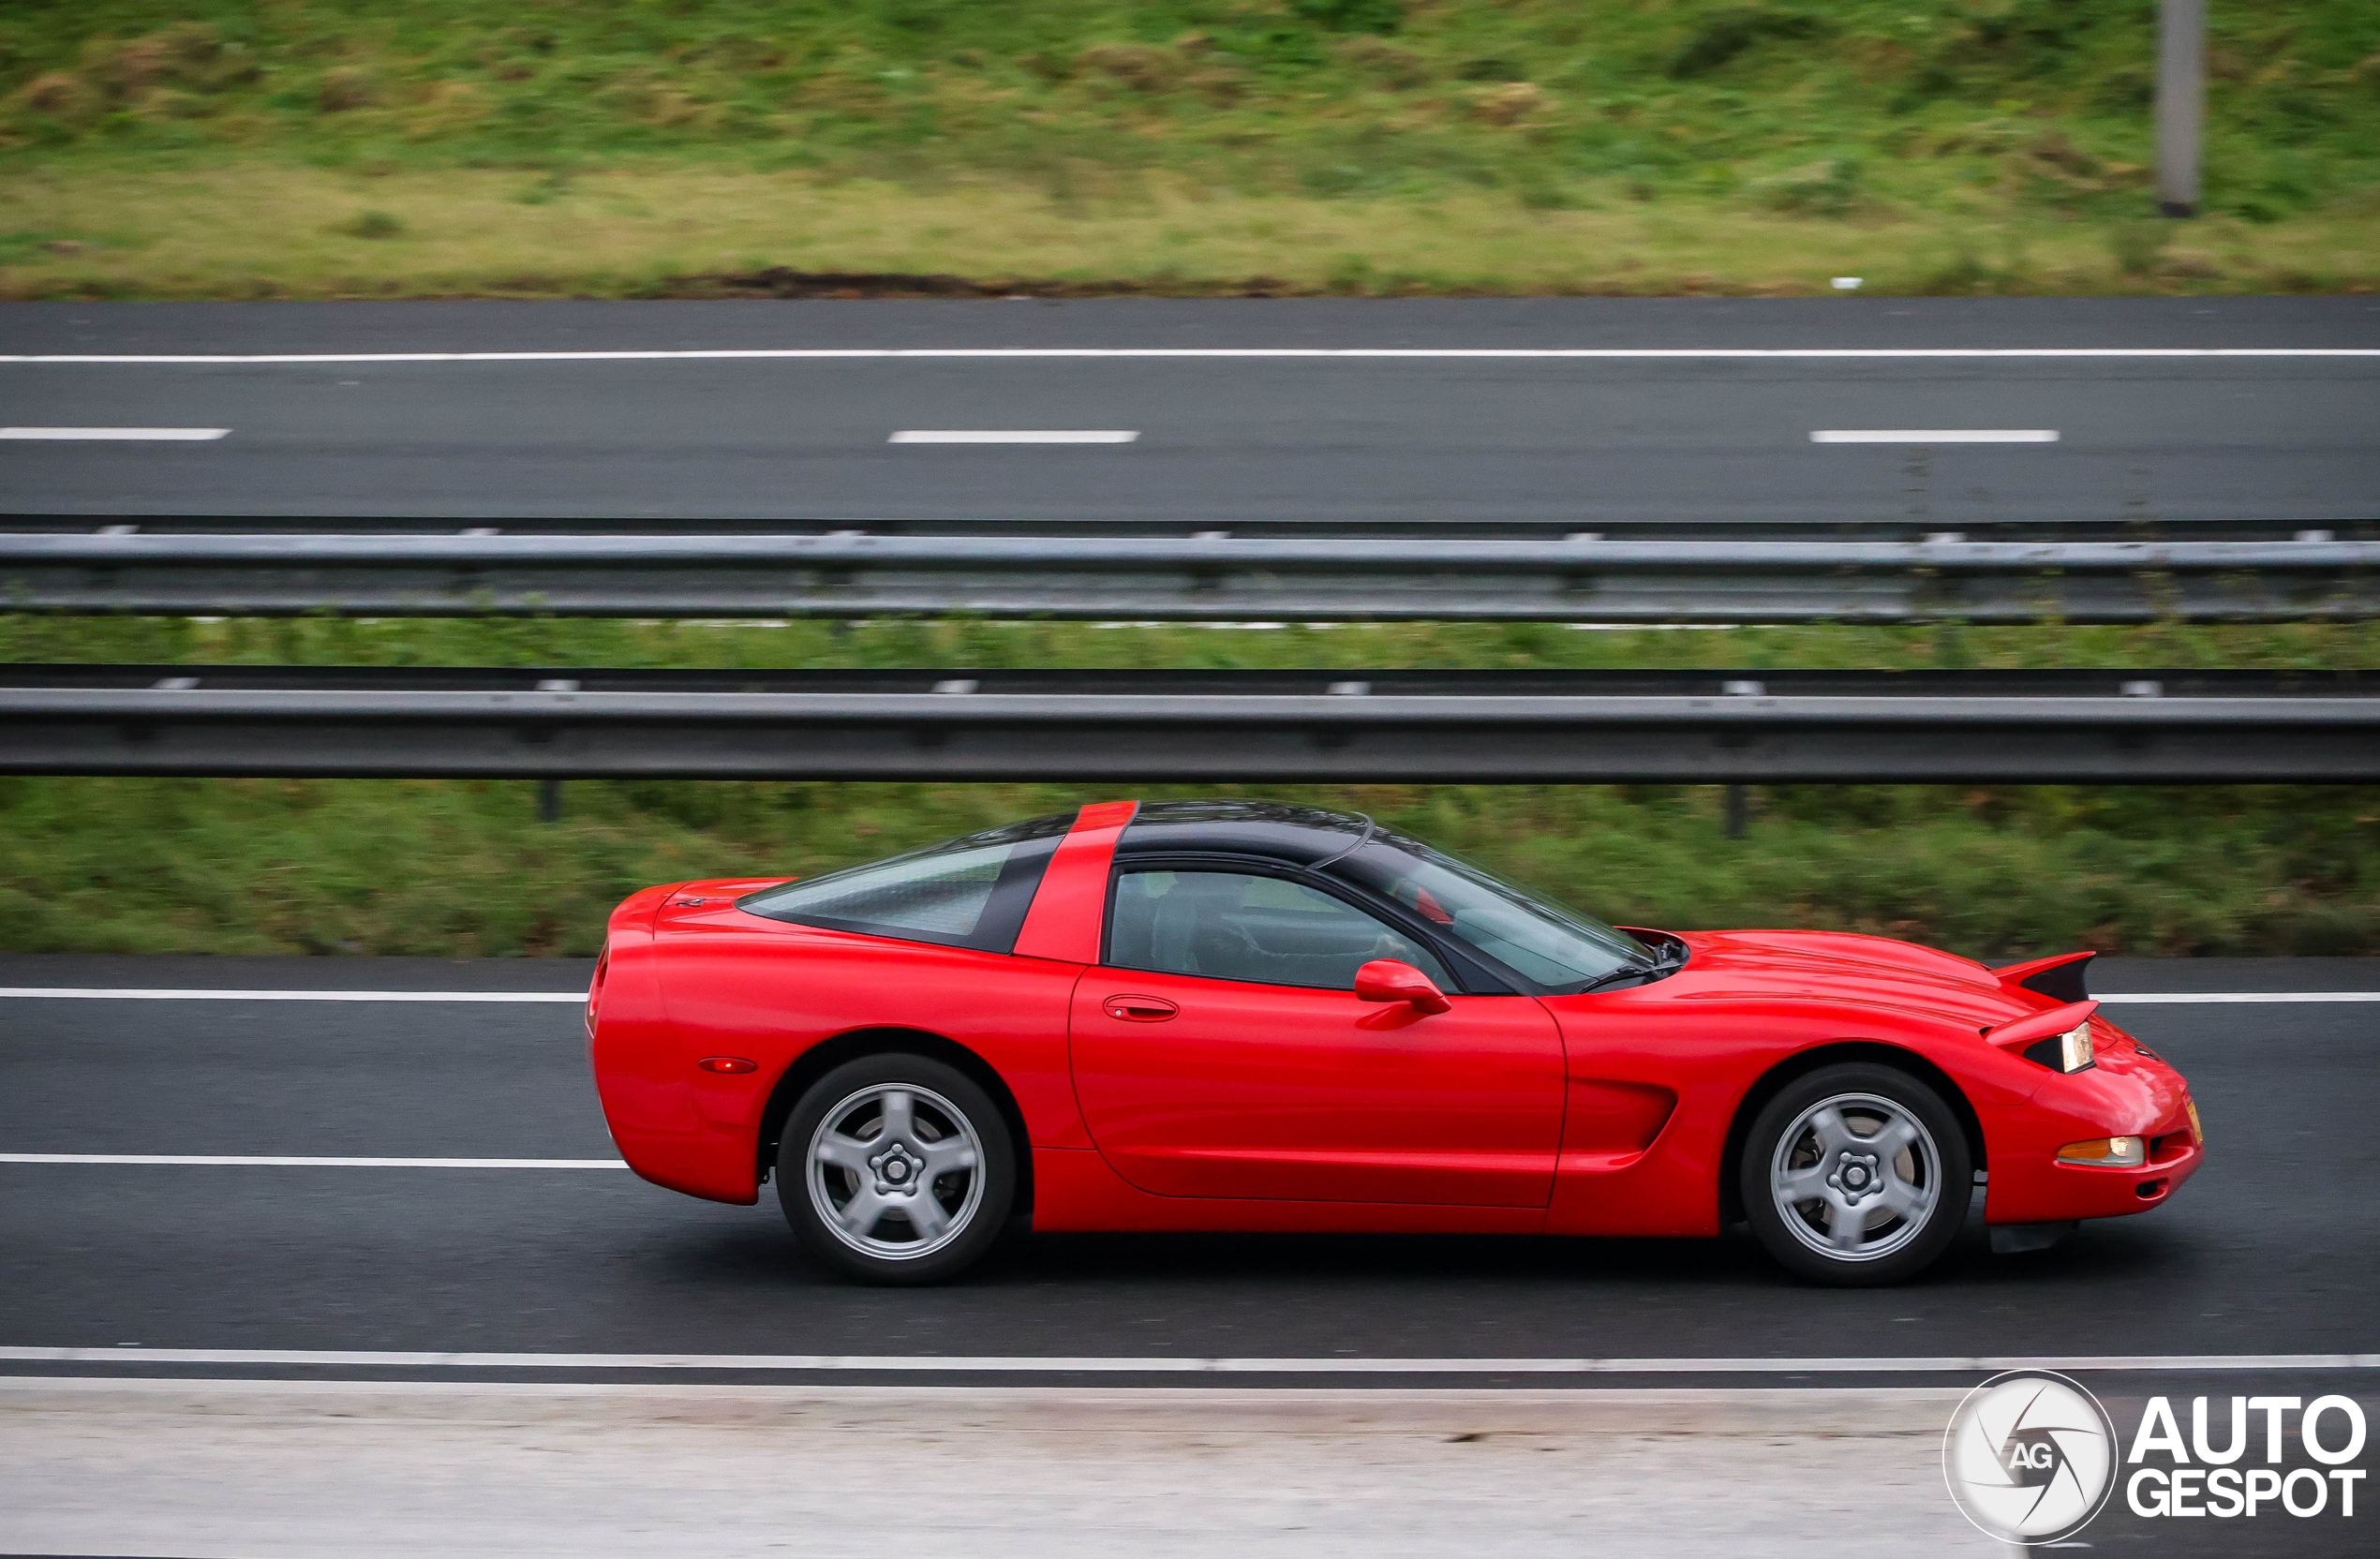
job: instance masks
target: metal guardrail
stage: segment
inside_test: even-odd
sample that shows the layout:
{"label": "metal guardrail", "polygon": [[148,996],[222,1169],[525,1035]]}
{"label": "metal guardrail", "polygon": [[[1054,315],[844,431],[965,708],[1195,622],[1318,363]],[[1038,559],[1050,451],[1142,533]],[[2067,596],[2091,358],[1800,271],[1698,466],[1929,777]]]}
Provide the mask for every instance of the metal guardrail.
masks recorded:
{"label": "metal guardrail", "polygon": [[1619,622],[1971,621],[2342,620],[2380,616],[2380,542],[2313,531],[2288,541],[2026,542],[1628,540],[1584,535],[1564,541],[1345,538],[813,534],[409,534],[0,533],[0,597],[22,611],[82,614],[669,616],[857,617],[912,614],[1108,619],[1506,619]]}
{"label": "metal guardrail", "polygon": [[1584,533],[1614,540],[1780,541],[1785,540],[1922,541],[1943,538],[1985,542],[2299,541],[2317,536],[2345,540],[2380,541],[2380,517],[2286,518],[2225,517],[2008,518],[1948,521],[1922,515],[1857,519],[1825,515],[1729,518],[1655,514],[1565,519],[1479,515],[1441,519],[1287,515],[1227,520],[1120,515],[1087,518],[1026,517],[659,518],[640,516],[207,515],[0,513],[0,534],[147,534],[538,535],[626,534],[852,535],[920,537],[1198,538],[1566,541]]}
{"label": "metal guardrail", "polygon": [[1999,673],[617,673],[591,670],[447,670],[38,666],[10,668],[0,690],[0,770],[9,773],[409,777],[413,776],[1267,781],[2380,781],[2380,673],[2301,674],[2154,672]]}

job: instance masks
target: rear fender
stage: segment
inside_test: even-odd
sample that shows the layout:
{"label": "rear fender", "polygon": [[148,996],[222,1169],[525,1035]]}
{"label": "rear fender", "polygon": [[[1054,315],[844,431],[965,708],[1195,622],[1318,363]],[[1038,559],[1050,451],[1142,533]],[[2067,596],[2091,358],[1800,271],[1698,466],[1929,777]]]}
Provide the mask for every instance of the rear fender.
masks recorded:
{"label": "rear fender", "polygon": [[643,889],[613,911],[601,963],[604,974],[598,1001],[590,1004],[590,1062],[609,1131],[636,1173],[654,1183],[709,1199],[751,1202],[755,1194],[715,1175],[707,1147],[717,1132],[701,1115],[679,1060],[659,975],[653,924],[660,911],[681,883]]}
{"label": "rear fender", "polygon": [[755,1178],[765,1183],[776,1166],[783,1127],[797,1102],[819,1078],[843,1062],[870,1055],[905,1052],[941,1061],[970,1076],[993,1101],[1008,1129],[1016,1150],[1019,1183],[1013,1204],[1014,1215],[1029,1216],[1034,1209],[1032,1136],[1023,1112],[1007,1083],[993,1065],[978,1053],[946,1037],[920,1030],[879,1027],[856,1030],[824,1040],[797,1055],[776,1081],[765,1105],[755,1144]]}

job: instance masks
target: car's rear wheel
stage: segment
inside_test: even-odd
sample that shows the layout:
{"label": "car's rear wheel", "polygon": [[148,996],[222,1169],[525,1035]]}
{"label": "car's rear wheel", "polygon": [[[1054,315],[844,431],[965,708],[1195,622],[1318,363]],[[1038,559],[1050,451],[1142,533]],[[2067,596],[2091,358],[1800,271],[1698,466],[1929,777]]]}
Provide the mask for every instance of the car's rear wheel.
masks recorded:
{"label": "car's rear wheel", "polygon": [[1774,1259],[1806,1280],[1841,1285],[1880,1285],[1903,1281],[1932,1264],[1956,1237],[1971,1201],[1972,1174],[1965,1134],[1938,1091],[1913,1076],[1882,1064],[1852,1063],[1824,1067],[1791,1083],[1759,1112],[1745,1141],[1739,1181],[1742,1203],[1754,1234]]}
{"label": "car's rear wheel", "polygon": [[831,1071],[808,1089],[788,1118],[781,1138],[776,1179],[786,1221],[814,1256],[850,1276],[879,1284],[916,1284],[946,1280],[975,1262],[996,1241],[1009,1215],[1017,1180],[1015,1149],[1005,1121],[982,1087],[943,1062],[911,1054],[885,1054],[856,1059]]}

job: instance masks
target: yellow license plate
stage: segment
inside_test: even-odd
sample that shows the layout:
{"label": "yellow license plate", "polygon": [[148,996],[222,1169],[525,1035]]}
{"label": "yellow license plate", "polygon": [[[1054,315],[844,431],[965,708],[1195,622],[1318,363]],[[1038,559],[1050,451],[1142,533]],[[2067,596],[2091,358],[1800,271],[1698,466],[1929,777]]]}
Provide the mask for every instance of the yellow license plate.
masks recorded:
{"label": "yellow license plate", "polygon": [[2205,1147],[2205,1136],[2199,1112],[2194,1101],[2185,1096],[2185,1109],[2191,1123],[2193,1134],[2199,1146]]}

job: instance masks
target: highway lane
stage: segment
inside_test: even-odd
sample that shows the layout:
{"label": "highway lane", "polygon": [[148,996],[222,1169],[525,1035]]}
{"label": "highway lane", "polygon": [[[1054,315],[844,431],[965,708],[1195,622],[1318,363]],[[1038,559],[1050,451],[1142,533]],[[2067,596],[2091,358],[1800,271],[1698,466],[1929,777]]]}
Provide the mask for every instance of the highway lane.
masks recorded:
{"label": "highway lane", "polygon": [[[0,1347],[93,1349],[71,1365],[0,1356],[1,1547],[45,1554],[513,1553],[528,1512],[541,1540],[592,1554],[762,1552],[840,1513],[756,1464],[806,1464],[837,1488],[899,1465],[917,1492],[876,1521],[995,1553],[1109,1551],[1423,1554],[1483,1530],[1510,1552],[1575,1552],[1579,1533],[1643,1553],[1844,1552],[1955,1552],[1977,1539],[1952,1518],[1933,1467],[1935,1426],[1980,1370],[1447,1376],[474,1368],[155,1360],[171,1348],[1084,1357],[1825,1359],[2373,1352],[2379,1163],[2367,1128],[2380,1092],[2380,1003],[2124,1004],[2116,1011],[2191,1075],[2216,1155],[2172,1206],[2030,1257],[1992,1257],[1972,1239],[1922,1283],[1876,1294],[1806,1290],[1785,1281],[1745,1242],[1076,1236],[1028,1240],[960,1286],[890,1292],[840,1285],[802,1257],[774,1210],[692,1202],[611,1169],[483,1170],[0,1165]],[[0,998],[0,1151],[590,1158],[607,1154],[573,1003],[29,999]],[[5,987],[563,992],[585,981],[586,962],[0,957]],[[2113,1504],[2084,1536],[2115,1552],[2286,1558],[2367,1552],[2368,1486],[2356,1521],[2155,1522]],[[2380,990],[2380,960],[2103,962],[2102,992]],[[2371,1405],[2371,1368],[2090,1371],[2120,1434],[2140,1421],[2148,1396],[2345,1393]]]}
{"label": "highway lane", "polygon": [[[924,357],[560,359],[505,362],[0,363],[0,425],[232,430],[215,440],[11,442],[0,459],[0,507],[20,512],[740,518],[1365,519],[1604,521],[1648,514],[1758,520],[1917,519],[1947,528],[1994,518],[2276,518],[2318,523],[2368,513],[2380,485],[2380,357]],[[1621,352],[2370,350],[2380,348],[2380,304],[2342,298],[2209,300],[1605,300],[357,304],[23,304],[0,306],[0,347],[16,355],[701,351]],[[2005,444],[1813,443],[1815,432],[2054,430],[2057,440]],[[894,442],[901,432],[1136,433],[1129,442],[1011,445]]]}
{"label": "highway lane", "polygon": [[[1630,1358],[2373,1353],[2380,1159],[2367,1126],[2380,1102],[2380,1006],[2343,1004],[2126,1005],[2120,1017],[2190,1075],[2214,1142],[2211,1164],[2170,1206],[2141,1218],[2092,1225],[2057,1252],[1995,1258],[1972,1240],[1921,1284],[1875,1293],[1814,1290],[1789,1284],[1742,1238],[1684,1242],[1434,1239],[1069,1236],[1031,1240],[962,1285],[924,1291],[876,1291],[836,1284],[796,1250],[770,1198],[751,1210],[693,1202],[612,1170],[480,1170],[0,1165],[0,1344],[24,1346],[870,1355]],[[0,1014],[0,1151],[601,1158],[610,1153],[587,1076],[573,1006],[9,1000]],[[50,959],[0,958],[0,985],[570,989],[587,966],[499,961]],[[2380,988],[2380,962],[2300,960],[2245,965],[2112,963],[2094,981],[2102,990]]]}

